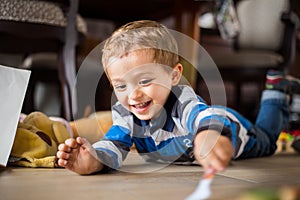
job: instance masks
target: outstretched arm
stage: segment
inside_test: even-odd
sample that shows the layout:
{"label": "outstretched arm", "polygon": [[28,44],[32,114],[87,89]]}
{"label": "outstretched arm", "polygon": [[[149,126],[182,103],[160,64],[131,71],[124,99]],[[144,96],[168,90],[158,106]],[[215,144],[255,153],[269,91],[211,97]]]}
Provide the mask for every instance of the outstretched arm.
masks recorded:
{"label": "outstretched arm", "polygon": [[223,171],[228,166],[230,161],[232,158],[234,150],[233,146],[230,140],[226,136],[222,136],[218,131],[212,130],[205,130],[198,133],[194,140],[194,154],[196,159],[203,167],[206,171],[208,168],[212,168],[218,171]]}
{"label": "outstretched arm", "polygon": [[71,138],[66,140],[65,143],[59,145],[58,148],[57,156],[58,160],[58,165],[65,168],[75,172],[79,174],[91,174],[102,170],[104,166],[99,160],[97,156],[96,152],[92,146],[86,139],[79,137],[75,138],[77,139]]}

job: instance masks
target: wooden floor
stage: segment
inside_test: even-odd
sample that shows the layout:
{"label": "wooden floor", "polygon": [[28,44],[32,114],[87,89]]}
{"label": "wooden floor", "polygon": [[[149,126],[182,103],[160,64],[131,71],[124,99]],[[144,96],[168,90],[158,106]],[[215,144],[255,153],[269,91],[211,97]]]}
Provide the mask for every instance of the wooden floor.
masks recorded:
{"label": "wooden floor", "polygon": [[[87,176],[81,176],[61,168],[53,169],[42,169],[20,168],[11,167],[5,168],[0,168],[0,200],[14,200],[25,199],[32,200],[77,199],[98,200],[102,199],[141,200],[151,200],[155,199],[164,200],[182,200],[194,191],[203,173],[203,169],[198,166],[192,166],[147,164],[140,160],[136,154],[131,154],[121,170],[106,174],[99,174]],[[295,153],[281,153],[270,157],[238,161],[234,161],[224,173],[217,174],[212,184],[212,195],[210,199],[220,199],[225,200],[240,199],[241,195],[253,189],[262,189],[278,191],[284,186],[296,186],[300,187],[300,155]]]}

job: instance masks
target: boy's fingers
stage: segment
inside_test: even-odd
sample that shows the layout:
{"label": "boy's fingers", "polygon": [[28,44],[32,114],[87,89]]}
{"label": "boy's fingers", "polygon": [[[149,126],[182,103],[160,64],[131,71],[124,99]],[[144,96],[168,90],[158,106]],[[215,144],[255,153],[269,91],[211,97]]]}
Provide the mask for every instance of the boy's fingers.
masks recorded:
{"label": "boy's fingers", "polygon": [[227,165],[227,162],[222,159],[216,155],[216,158],[212,160],[211,159],[210,165],[214,167],[213,168],[217,171],[224,171]]}
{"label": "boy's fingers", "polygon": [[57,164],[62,167],[66,167],[68,162],[67,161],[67,160],[62,159],[58,159]]}
{"label": "boy's fingers", "polygon": [[80,144],[83,149],[89,152],[89,154],[93,156],[94,158],[98,159],[98,157],[96,153],[96,152],[93,147],[89,142],[88,140],[84,138],[79,137],[76,139],[79,144]]}
{"label": "boy's fingers", "polygon": [[81,145],[85,144],[87,142],[84,138],[80,137],[77,137],[76,140],[77,143]]}
{"label": "boy's fingers", "polygon": [[212,151],[209,155],[204,158],[200,160],[200,163],[205,170],[209,168],[212,168],[216,170],[217,171],[224,171],[227,165],[227,160],[223,160],[223,158],[221,158],[216,154],[217,153]]}
{"label": "boy's fingers", "polygon": [[222,149],[216,149],[215,153],[219,160],[223,161],[224,162],[229,162],[231,160],[232,156],[232,152],[228,150]]}
{"label": "boy's fingers", "polygon": [[66,140],[65,143],[65,144],[71,148],[77,148],[78,146],[78,145],[77,141],[73,138],[70,138]]}
{"label": "boy's fingers", "polygon": [[57,154],[56,154],[59,159],[65,159],[66,160],[70,158],[70,154],[66,153],[63,151],[58,151]]}
{"label": "boy's fingers", "polygon": [[87,139],[81,137],[77,137],[76,140],[76,142],[80,145],[85,147],[90,146],[91,146],[91,145]]}
{"label": "boy's fingers", "polygon": [[59,151],[70,152],[71,150],[72,149],[68,146],[64,144],[60,144],[58,147],[58,149]]}
{"label": "boy's fingers", "polygon": [[230,160],[222,158],[218,156],[215,152],[212,152],[204,158],[203,157],[199,160],[198,160],[199,162],[205,170],[209,168],[213,168],[217,171],[224,171],[227,166]]}
{"label": "boy's fingers", "polygon": [[206,160],[208,159],[202,159],[200,163],[201,165],[205,170],[209,168],[210,165],[208,161]]}

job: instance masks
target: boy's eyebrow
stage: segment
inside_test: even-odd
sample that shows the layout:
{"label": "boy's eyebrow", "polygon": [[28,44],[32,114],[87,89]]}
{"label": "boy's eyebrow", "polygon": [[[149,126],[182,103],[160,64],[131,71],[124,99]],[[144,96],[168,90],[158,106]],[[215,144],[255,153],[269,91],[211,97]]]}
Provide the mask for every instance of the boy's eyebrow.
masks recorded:
{"label": "boy's eyebrow", "polygon": [[120,78],[113,78],[115,79],[110,79],[111,82],[122,82],[124,80]]}
{"label": "boy's eyebrow", "polygon": [[[153,73],[149,72],[140,72],[142,73],[138,73],[134,75],[137,76],[139,78],[141,76],[149,75],[153,75]],[[125,80],[122,78],[117,78],[119,77],[112,79],[110,79],[112,83],[113,82],[122,82]]]}
{"label": "boy's eyebrow", "polygon": [[[137,77],[147,75],[154,75],[154,71],[145,71],[147,72],[143,71],[139,71],[133,74],[135,75],[133,76]],[[110,78],[110,81],[113,82],[122,82],[124,81],[124,77],[126,77],[125,75],[121,77]]]}
{"label": "boy's eyebrow", "polygon": [[139,75],[150,75],[148,74],[152,75],[153,73],[153,71],[149,71],[151,72],[141,72],[136,74]]}

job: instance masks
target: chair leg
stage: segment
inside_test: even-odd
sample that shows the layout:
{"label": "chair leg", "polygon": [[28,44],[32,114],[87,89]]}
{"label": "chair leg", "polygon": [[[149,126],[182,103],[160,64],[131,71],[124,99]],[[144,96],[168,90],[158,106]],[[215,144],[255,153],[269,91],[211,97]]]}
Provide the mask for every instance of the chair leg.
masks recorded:
{"label": "chair leg", "polygon": [[61,50],[61,54],[59,54],[59,75],[61,83],[63,99],[64,117],[70,121],[74,119],[77,112],[77,95],[75,86],[76,78],[76,57],[75,50],[76,52],[77,39],[76,16],[78,8],[78,0],[69,0],[71,5],[67,16],[67,23],[64,40],[65,39],[64,45]]}
{"label": "chair leg", "polygon": [[63,116],[66,120],[70,121],[73,120],[75,115],[77,111],[77,101],[75,83],[76,79],[76,75],[75,54],[75,50],[68,49],[68,52],[65,48],[59,53],[58,58],[58,73],[61,85],[62,96],[63,112]]}

